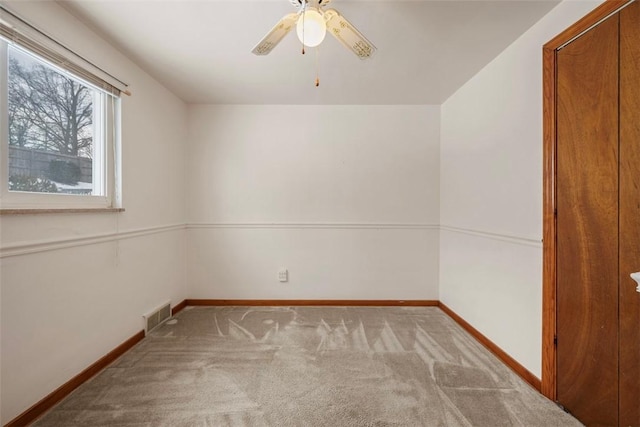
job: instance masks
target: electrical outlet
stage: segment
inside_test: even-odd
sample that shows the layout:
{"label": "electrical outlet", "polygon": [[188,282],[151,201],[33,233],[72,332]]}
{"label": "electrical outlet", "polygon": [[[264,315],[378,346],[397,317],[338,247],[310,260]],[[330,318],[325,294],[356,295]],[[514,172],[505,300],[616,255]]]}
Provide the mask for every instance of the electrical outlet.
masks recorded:
{"label": "electrical outlet", "polygon": [[278,280],[281,282],[287,282],[288,280],[288,270],[286,269],[281,269],[278,273]]}

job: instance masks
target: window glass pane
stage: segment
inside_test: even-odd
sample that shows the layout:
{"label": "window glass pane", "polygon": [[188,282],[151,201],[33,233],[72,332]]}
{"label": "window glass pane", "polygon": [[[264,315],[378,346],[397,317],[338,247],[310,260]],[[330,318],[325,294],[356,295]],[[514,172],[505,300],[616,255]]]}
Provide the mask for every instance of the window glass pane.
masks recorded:
{"label": "window glass pane", "polygon": [[101,140],[100,135],[96,135],[98,111],[100,107],[100,93],[91,87],[9,45],[8,54],[8,105],[9,159],[8,178],[10,191],[77,194],[82,195],[101,195],[102,191],[94,182],[94,161],[99,160]]}

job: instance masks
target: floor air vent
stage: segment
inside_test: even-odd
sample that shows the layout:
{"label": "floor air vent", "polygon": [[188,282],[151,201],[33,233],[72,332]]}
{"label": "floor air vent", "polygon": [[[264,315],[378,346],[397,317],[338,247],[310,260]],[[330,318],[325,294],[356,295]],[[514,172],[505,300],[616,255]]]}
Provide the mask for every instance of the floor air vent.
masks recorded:
{"label": "floor air vent", "polygon": [[143,315],[145,331],[145,334],[149,333],[152,330],[163,323],[171,317],[171,312],[170,301],[149,312],[150,313]]}

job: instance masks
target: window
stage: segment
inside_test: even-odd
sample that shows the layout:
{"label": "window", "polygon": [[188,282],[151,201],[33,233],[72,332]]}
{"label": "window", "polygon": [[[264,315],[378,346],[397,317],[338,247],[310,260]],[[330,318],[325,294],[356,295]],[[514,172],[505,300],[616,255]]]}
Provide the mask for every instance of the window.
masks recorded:
{"label": "window", "polygon": [[[104,83],[99,79],[65,60],[57,61],[59,54],[48,50],[30,39],[5,38],[0,38],[0,154],[0,207],[5,209],[36,208],[108,208],[117,206],[116,175],[118,122],[119,116],[119,90]],[[15,28],[6,27],[0,20],[0,36],[15,32]]]}

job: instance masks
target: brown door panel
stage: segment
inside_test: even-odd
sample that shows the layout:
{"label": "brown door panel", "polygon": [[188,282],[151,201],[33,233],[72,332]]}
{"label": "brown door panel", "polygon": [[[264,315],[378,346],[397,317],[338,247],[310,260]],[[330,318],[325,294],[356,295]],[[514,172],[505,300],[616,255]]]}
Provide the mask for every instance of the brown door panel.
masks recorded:
{"label": "brown door panel", "polygon": [[619,232],[620,246],[619,312],[620,336],[619,368],[620,426],[640,426],[640,293],[636,292],[636,284],[630,277],[631,273],[640,271],[640,3],[637,2],[620,11],[620,209],[619,216],[620,228]]}
{"label": "brown door panel", "polygon": [[613,426],[618,424],[618,154],[618,48],[618,16],[614,16],[560,50],[557,55],[557,274],[557,400],[585,424]]}

